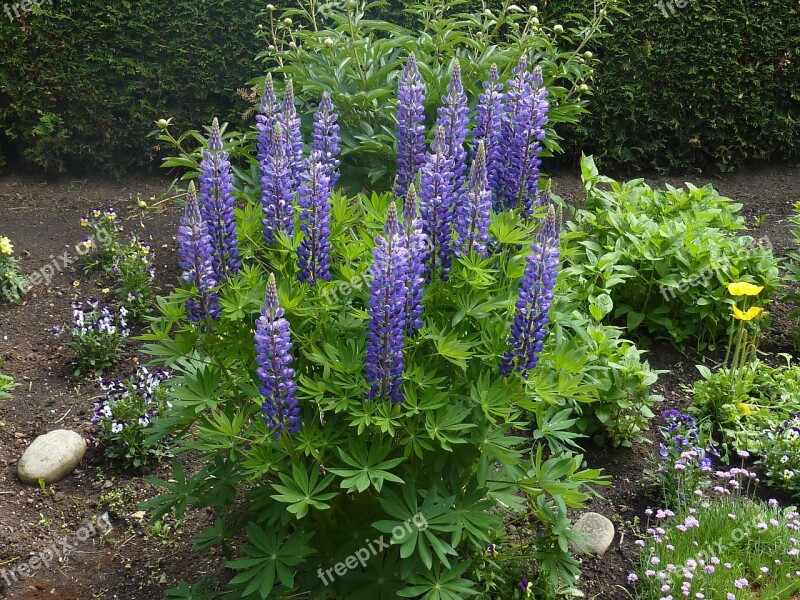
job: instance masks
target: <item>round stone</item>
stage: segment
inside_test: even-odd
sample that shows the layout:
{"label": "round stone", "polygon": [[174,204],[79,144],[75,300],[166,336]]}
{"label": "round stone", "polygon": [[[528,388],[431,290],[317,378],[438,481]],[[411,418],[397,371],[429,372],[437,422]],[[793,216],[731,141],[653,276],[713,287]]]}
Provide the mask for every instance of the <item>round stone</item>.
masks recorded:
{"label": "round stone", "polygon": [[41,480],[48,484],[56,482],[67,476],[78,466],[86,451],[87,446],[83,437],[78,433],[67,430],[55,430],[36,438],[27,449],[19,461],[17,470],[20,481],[30,484],[37,484]]}
{"label": "round stone", "polygon": [[573,530],[583,536],[583,542],[575,545],[575,550],[581,553],[602,556],[609,548],[614,538],[615,530],[613,523],[607,518],[599,513],[591,512],[586,512],[573,526]]}

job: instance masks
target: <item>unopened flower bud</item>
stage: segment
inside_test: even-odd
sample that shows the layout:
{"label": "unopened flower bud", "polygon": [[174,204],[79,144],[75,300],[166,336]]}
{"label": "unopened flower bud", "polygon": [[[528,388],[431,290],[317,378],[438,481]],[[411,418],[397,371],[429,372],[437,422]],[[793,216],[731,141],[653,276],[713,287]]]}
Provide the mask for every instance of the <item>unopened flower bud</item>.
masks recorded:
{"label": "unopened flower bud", "polygon": [[291,18],[287,17],[288,18],[283,19],[283,23],[288,26],[291,26],[293,22]]}
{"label": "unopened flower bud", "polygon": [[275,6],[272,4],[268,4],[267,7],[266,7],[269,12],[271,12],[275,11]]}
{"label": "unopened flower bud", "polygon": [[588,85],[584,83],[579,86],[579,90],[584,93],[589,91],[589,87]]}
{"label": "unopened flower bud", "polygon": [[295,50],[297,49],[297,45],[294,41],[290,41],[288,45],[290,49]]}
{"label": "unopened flower bud", "polygon": [[268,47],[268,50],[271,51],[275,51],[276,47],[274,45],[270,44]]}
{"label": "unopened flower bud", "polygon": [[586,51],[584,54],[584,57],[588,60],[592,59],[593,55],[594,54],[590,51]]}
{"label": "unopened flower bud", "polygon": [[564,29],[562,25],[558,24],[557,24],[553,27],[553,31],[557,34],[559,34],[563,33]]}
{"label": "unopened flower bud", "polygon": [[528,9],[530,14],[535,15],[538,13],[538,7],[535,5],[530,5]]}
{"label": "unopened flower bud", "polygon": [[259,30],[263,30],[264,28],[263,24],[258,24],[257,29]]}
{"label": "unopened flower bud", "polygon": [[158,127],[162,129],[167,129],[169,125],[169,121],[167,119],[161,118],[156,122]]}
{"label": "unopened flower bud", "polygon": [[325,47],[329,48],[333,47],[334,43],[333,39],[329,37],[325,39],[324,42]]}

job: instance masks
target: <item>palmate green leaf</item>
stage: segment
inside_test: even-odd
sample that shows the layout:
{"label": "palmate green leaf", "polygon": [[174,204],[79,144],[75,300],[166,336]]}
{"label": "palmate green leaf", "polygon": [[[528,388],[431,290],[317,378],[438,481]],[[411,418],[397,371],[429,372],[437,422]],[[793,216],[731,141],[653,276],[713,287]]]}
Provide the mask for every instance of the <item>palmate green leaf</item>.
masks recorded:
{"label": "palmate green leaf", "polygon": [[299,519],[306,516],[310,508],[315,508],[319,510],[324,510],[331,507],[326,501],[338,496],[337,492],[322,492],[335,480],[333,475],[326,476],[322,481],[318,481],[319,477],[319,466],[314,463],[310,475],[302,465],[292,464],[292,477],[282,473],[279,476],[284,485],[270,484],[280,494],[270,495],[274,499],[289,505],[285,508]]}
{"label": "palmate green leaf", "polygon": [[475,344],[469,341],[459,340],[457,334],[453,332],[447,334],[442,331],[436,331],[432,325],[429,329],[426,322],[426,327],[424,331],[424,337],[433,341],[438,354],[450,362],[465,370],[467,367],[467,361],[473,354],[471,351]]}
{"label": "palmate green leaf", "polygon": [[437,565],[435,569],[426,571],[422,573],[413,575],[407,580],[410,586],[397,592],[398,596],[408,598],[421,598],[421,600],[460,600],[472,596],[477,596],[478,592],[473,590],[474,582],[461,578],[469,567],[470,563],[466,562],[456,564],[444,570],[441,565]]}
{"label": "palmate green leaf", "polygon": [[294,573],[293,568],[305,562],[304,557],[314,552],[306,546],[312,536],[302,534],[297,530],[287,537],[287,531],[283,529],[264,529],[254,523],[250,523],[247,528],[247,534],[250,544],[241,548],[248,557],[229,561],[227,566],[239,572],[230,582],[230,586],[243,586],[242,597],[257,593],[262,600],[269,599],[277,579],[290,592],[294,587]]}
{"label": "palmate green leaf", "polygon": [[153,514],[149,520],[151,524],[161,519],[172,510],[177,518],[184,515],[188,506],[194,503],[198,499],[199,489],[208,476],[208,467],[205,467],[193,477],[187,479],[181,461],[174,459],[172,465],[174,479],[167,481],[156,478],[148,478],[148,482],[156,487],[167,490],[167,492],[140,504],[142,509],[148,511],[152,510]]}
{"label": "palmate green leaf", "polygon": [[366,442],[362,437],[348,443],[349,454],[340,448],[337,450],[342,461],[354,468],[329,468],[330,472],[344,478],[340,484],[342,488],[352,492],[354,489],[359,492],[363,492],[371,486],[379,493],[382,489],[384,481],[403,484],[404,480],[389,471],[405,461],[404,457],[384,460],[391,450],[391,444],[387,443],[380,446],[371,445],[368,449]]}
{"label": "palmate green leaf", "polygon": [[426,413],[425,426],[431,440],[438,442],[443,450],[452,451],[452,446],[466,443],[464,432],[477,426],[476,424],[467,422],[470,409],[460,404],[456,404],[447,408],[443,408]]}

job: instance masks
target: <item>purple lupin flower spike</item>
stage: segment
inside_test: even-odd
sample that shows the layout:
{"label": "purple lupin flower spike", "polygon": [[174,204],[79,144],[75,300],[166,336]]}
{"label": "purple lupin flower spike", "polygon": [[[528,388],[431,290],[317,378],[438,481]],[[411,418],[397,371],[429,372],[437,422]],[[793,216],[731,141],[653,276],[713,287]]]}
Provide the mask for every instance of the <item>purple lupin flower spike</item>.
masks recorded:
{"label": "purple lupin flower spike", "polygon": [[[502,208],[512,208],[519,188],[519,181],[514,178],[518,176],[519,167],[518,163],[520,151],[519,133],[517,129],[519,123],[524,123],[530,115],[526,112],[529,107],[524,100],[529,97],[531,89],[531,75],[527,68],[527,57],[523,54],[512,72],[512,76],[507,83],[507,89],[504,95],[501,122],[500,146],[498,160],[498,164],[494,165],[493,172],[494,195],[498,210]],[[522,115],[517,114],[522,111]]]}
{"label": "purple lupin flower spike", "polygon": [[206,223],[201,215],[196,196],[194,182],[190,182],[185,209],[177,235],[178,242],[179,266],[183,270],[182,277],[183,281],[194,284],[199,293],[199,302],[193,299],[186,300],[186,312],[189,319],[195,322],[208,317],[219,320],[219,312],[217,294],[210,291],[217,285],[212,262],[212,244]]}
{"label": "purple lupin flower spike", "polygon": [[487,79],[483,84],[484,91],[479,95],[477,110],[473,132],[473,148],[477,149],[482,141],[486,150],[486,157],[487,173],[493,205],[496,201],[494,190],[499,188],[501,181],[500,173],[502,169],[503,151],[501,138],[503,103],[504,96],[502,86],[499,82],[499,74],[497,66],[493,64],[489,71]]}
{"label": "purple lupin flower spike", "polygon": [[207,225],[213,250],[212,263],[218,284],[230,276],[236,275],[241,267],[235,221],[232,176],[229,155],[223,148],[218,120],[214,117],[207,150],[203,150],[203,159],[200,164],[199,180],[200,184],[200,212]]}
{"label": "purple lupin flower spike", "polygon": [[506,152],[504,163],[502,192],[504,205],[509,208],[520,208],[524,216],[529,216],[534,205],[539,205],[538,189],[540,158],[548,107],[547,90],[543,87],[541,69],[537,68],[533,74],[527,73],[525,63],[522,58],[515,72],[515,77],[510,81],[506,104],[504,108],[503,141]]}
{"label": "purple lupin flower spike", "polygon": [[300,230],[305,234],[298,247],[298,279],[313,284],[320,279],[327,281],[331,280],[330,269],[330,196],[331,186],[326,163],[321,153],[315,149],[307,160],[305,169],[301,174],[298,204],[301,210],[300,219]]}
{"label": "purple lupin flower spike", "polygon": [[423,228],[422,219],[417,216],[418,204],[415,185],[411,183],[408,187],[403,210],[404,221],[403,226],[409,249],[408,285],[406,307],[406,333],[410,334],[422,327],[423,323],[421,317],[423,310],[422,300],[428,247],[428,240]]}
{"label": "purple lupin flower spike", "polygon": [[425,96],[425,86],[418,69],[415,56],[412,52],[408,57],[405,68],[399,82],[397,104],[397,172],[394,192],[397,197],[405,197],[410,184],[414,181],[424,162],[425,150],[425,112],[424,108]]}
{"label": "purple lupin flower spike", "polygon": [[318,110],[314,115],[312,150],[318,151],[330,180],[330,190],[335,187],[340,175],[338,168],[340,164],[338,157],[340,153],[340,143],[338,117],[334,111],[334,107],[330,93],[324,90]]}
{"label": "purple lupin flower spike", "polygon": [[286,154],[290,163],[292,179],[295,189],[299,180],[299,176],[304,166],[303,144],[300,119],[297,115],[292,81],[288,79],[284,92],[284,96],[279,117],[279,122],[283,130],[283,140],[286,147]]}
{"label": "purple lupin flower spike", "polygon": [[383,236],[378,236],[373,250],[374,262],[370,269],[371,278],[369,311],[370,319],[367,338],[366,361],[366,381],[370,385],[366,399],[389,398],[396,403],[403,402],[402,383],[404,364],[403,352],[405,340],[407,287],[408,283],[408,254],[407,241],[400,227],[396,206],[393,202],[389,208]]}
{"label": "purple lupin flower spike", "polygon": [[453,160],[447,153],[445,128],[439,126],[432,145],[432,152],[427,154],[421,173],[420,200],[420,210],[423,221],[423,227],[431,246],[426,273],[431,276],[434,271],[439,270],[442,279],[446,280],[450,269],[452,250],[452,208],[454,203]]}
{"label": "purple lupin flower spike", "polygon": [[438,110],[438,124],[444,128],[446,135],[447,153],[453,162],[453,202],[451,207],[452,219],[455,215],[456,208],[464,201],[464,196],[467,171],[467,154],[465,148],[465,144],[467,133],[469,109],[461,78],[461,69],[460,64],[456,59],[447,89],[447,93],[442,99],[442,105]]}
{"label": "purple lupin flower spike", "polygon": [[260,103],[259,112],[256,116],[256,127],[258,131],[257,140],[257,158],[260,166],[262,165],[267,156],[271,154],[272,132],[280,111],[280,106],[275,93],[274,84],[271,73],[268,73],[266,77],[263,96]]}
{"label": "purple lupin flower spike", "polygon": [[283,135],[281,124],[276,124],[272,131],[271,152],[265,159],[261,167],[262,209],[263,213],[264,238],[267,243],[274,243],[278,232],[291,234],[293,229],[293,222],[292,218],[294,210],[292,204],[295,188],[289,158],[286,152],[286,145],[282,143]]}
{"label": "purple lupin flower spike", "polygon": [[293,379],[295,372],[290,366],[292,359],[290,351],[292,347],[289,323],[284,317],[284,309],[279,305],[278,294],[274,276],[271,272],[267,284],[265,300],[256,323],[255,341],[257,369],[257,374],[261,383],[259,390],[264,398],[262,406],[262,416],[277,439],[284,431],[289,434],[298,432],[301,427],[300,407],[295,396],[296,386]]}
{"label": "purple lupin flower spike", "polygon": [[457,246],[461,255],[467,256],[473,250],[485,257],[488,256],[486,245],[489,239],[488,229],[490,225],[492,202],[488,186],[485,145],[481,142],[471,168],[470,175],[464,202],[457,207],[455,223],[455,229],[458,235]]}
{"label": "purple lupin flower spike", "polygon": [[546,327],[549,322],[549,313],[552,303],[559,261],[559,222],[555,211],[551,205],[540,232],[531,246],[531,250],[526,259],[527,263],[522,279],[509,341],[511,347],[503,357],[500,368],[501,375],[508,375],[514,368],[527,378],[529,370],[536,366],[547,331]]}

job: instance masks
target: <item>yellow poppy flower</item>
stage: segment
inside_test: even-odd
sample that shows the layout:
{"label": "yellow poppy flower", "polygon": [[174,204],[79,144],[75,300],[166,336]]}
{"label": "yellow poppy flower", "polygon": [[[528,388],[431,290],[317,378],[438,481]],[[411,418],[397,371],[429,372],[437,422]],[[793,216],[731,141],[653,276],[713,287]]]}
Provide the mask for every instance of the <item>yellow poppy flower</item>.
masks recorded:
{"label": "yellow poppy flower", "polygon": [[735,304],[732,308],[732,316],[739,320],[746,321],[750,321],[758,316],[763,312],[763,308],[755,306],[750,308],[745,312],[741,311]]}
{"label": "yellow poppy flower", "polygon": [[13,252],[13,246],[10,241],[9,237],[2,236],[4,237],[0,237],[0,254],[5,255],[11,255]]}
{"label": "yellow poppy flower", "polygon": [[750,415],[752,412],[751,407],[747,404],[743,402],[738,402],[737,407],[743,415]]}
{"label": "yellow poppy flower", "polygon": [[734,296],[740,296],[744,295],[749,296],[754,296],[759,294],[764,288],[763,286],[759,286],[746,282],[733,282],[728,284],[727,289],[730,294]]}

